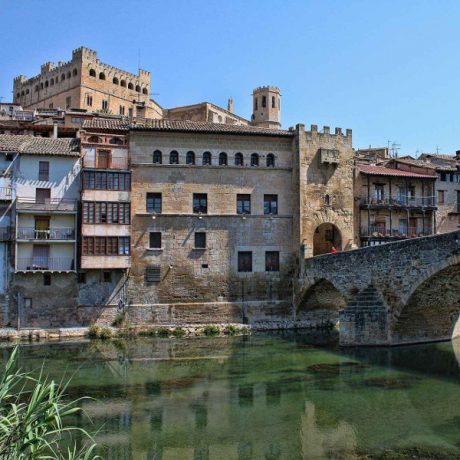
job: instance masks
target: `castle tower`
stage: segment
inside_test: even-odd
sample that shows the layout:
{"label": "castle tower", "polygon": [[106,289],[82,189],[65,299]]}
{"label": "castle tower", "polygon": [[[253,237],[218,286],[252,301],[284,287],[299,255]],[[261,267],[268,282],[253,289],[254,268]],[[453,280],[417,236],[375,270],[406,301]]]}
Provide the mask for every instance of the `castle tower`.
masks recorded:
{"label": "castle tower", "polygon": [[254,89],[253,94],[253,105],[252,124],[256,126],[277,129],[281,128],[280,117],[280,104],[281,94],[279,88],[272,86],[265,86]]}

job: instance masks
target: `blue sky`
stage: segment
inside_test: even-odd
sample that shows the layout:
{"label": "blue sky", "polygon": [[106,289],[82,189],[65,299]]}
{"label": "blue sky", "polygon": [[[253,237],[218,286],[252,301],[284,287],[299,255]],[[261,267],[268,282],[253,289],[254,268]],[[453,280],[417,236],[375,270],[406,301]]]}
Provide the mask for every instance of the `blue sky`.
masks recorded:
{"label": "blue sky", "polygon": [[412,154],[437,150],[448,153],[460,149],[459,123],[460,95],[460,2],[456,0],[329,0],[238,0],[228,1],[168,0],[27,0],[0,0],[0,17],[3,39],[0,48],[0,96],[5,101],[12,99],[12,80],[18,74],[33,76],[39,73],[40,65],[47,61],[69,61],[72,49],[83,45],[96,50],[102,61],[136,73],[140,56],[141,67],[152,72],[152,96],[164,107],[210,101],[225,107],[228,96],[233,96],[236,113],[246,117],[251,116],[251,89],[264,84],[278,85],[282,91],[282,125],[286,128],[297,123],[325,125],[353,129],[354,147],[383,146],[390,140],[401,144],[401,153]]}

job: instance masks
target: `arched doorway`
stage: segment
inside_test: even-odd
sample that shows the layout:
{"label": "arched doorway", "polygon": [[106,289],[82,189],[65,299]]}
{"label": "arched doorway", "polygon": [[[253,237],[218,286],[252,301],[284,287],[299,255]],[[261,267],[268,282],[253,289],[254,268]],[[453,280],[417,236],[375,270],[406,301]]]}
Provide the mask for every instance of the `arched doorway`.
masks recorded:
{"label": "arched doorway", "polygon": [[342,239],[341,234],[339,230],[334,224],[328,223],[323,223],[317,227],[314,233],[313,244],[313,254],[314,256],[331,252],[333,247],[338,251],[342,251]]}

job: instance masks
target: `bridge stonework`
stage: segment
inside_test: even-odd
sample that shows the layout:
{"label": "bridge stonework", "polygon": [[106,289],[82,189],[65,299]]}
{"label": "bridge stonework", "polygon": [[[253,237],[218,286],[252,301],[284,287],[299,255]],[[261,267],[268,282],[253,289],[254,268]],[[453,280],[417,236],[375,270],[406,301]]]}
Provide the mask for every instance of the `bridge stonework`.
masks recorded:
{"label": "bridge stonework", "polygon": [[294,301],[298,317],[318,308],[329,311],[331,320],[339,319],[340,328],[340,344],[345,345],[387,345],[445,340],[460,335],[459,317],[460,309],[460,231],[439,235],[412,239],[340,253],[323,255],[304,260],[303,272],[296,289]]}

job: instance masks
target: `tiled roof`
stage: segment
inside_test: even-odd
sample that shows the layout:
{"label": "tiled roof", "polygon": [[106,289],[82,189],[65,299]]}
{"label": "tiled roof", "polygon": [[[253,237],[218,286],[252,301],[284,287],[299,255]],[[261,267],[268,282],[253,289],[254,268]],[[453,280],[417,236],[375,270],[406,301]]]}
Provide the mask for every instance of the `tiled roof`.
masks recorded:
{"label": "tiled roof", "polygon": [[412,165],[423,168],[432,169],[436,169],[436,166],[432,163],[421,160],[412,159],[406,158],[396,158],[398,159],[393,159],[389,161],[396,161],[394,162],[405,164]]}
{"label": "tiled roof", "polygon": [[294,136],[294,132],[285,130],[264,128],[249,126],[221,124],[205,122],[179,121],[160,119],[146,119],[141,122],[131,123],[130,129],[138,131],[169,131],[184,132],[186,131],[206,133],[227,134],[254,135],[288,137]]}
{"label": "tiled roof", "polygon": [[0,135],[0,150],[15,151],[24,154],[51,155],[66,156],[79,156],[80,152],[80,140],[76,138],[60,138],[56,139],[21,135],[8,135]]}
{"label": "tiled roof", "polygon": [[359,172],[369,175],[391,176],[398,177],[426,178],[432,179],[436,179],[436,175],[421,174],[400,170],[398,169],[388,168],[381,166],[364,165],[360,165],[358,168]]}
{"label": "tiled roof", "polygon": [[84,129],[110,130],[121,131],[127,131],[129,128],[129,122],[127,118],[122,119],[120,118],[104,118],[94,117],[96,118],[89,119],[84,121],[82,127]]}
{"label": "tiled roof", "polygon": [[419,157],[419,159],[428,158],[430,157],[437,158],[439,159],[452,161],[455,160],[455,156],[447,154],[436,154],[426,153],[422,153]]}

